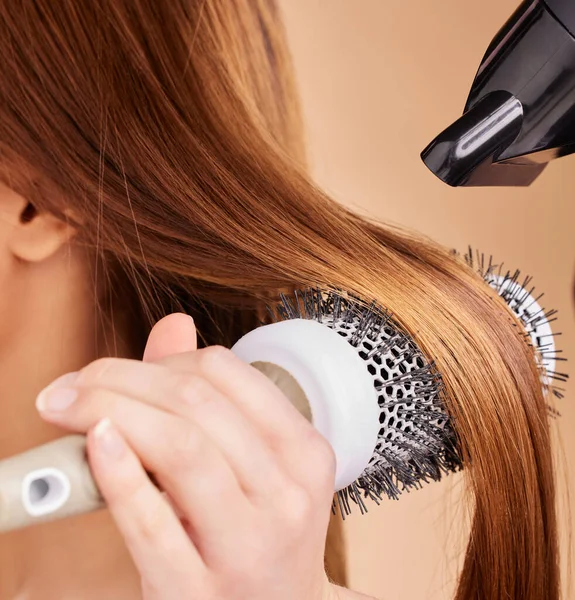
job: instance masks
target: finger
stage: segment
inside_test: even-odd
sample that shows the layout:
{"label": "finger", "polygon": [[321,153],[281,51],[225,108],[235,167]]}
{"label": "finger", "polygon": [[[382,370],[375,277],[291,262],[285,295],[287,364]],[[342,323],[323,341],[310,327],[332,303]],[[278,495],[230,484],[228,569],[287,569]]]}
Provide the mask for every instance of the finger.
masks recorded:
{"label": "finger", "polygon": [[75,385],[83,389],[103,388],[132,398],[192,421],[216,444],[232,468],[244,492],[253,500],[269,501],[269,497],[278,493],[288,484],[288,476],[272,450],[265,441],[256,427],[233,402],[228,399],[205,378],[159,365],[124,359],[106,359],[87,366],[79,375]]}
{"label": "finger", "polygon": [[[148,365],[150,374],[163,366],[173,372],[178,371],[204,378],[235,405],[255,428],[273,452],[280,467],[293,480],[310,488],[321,490],[331,487],[332,493],[335,477],[335,464],[331,447],[310,423],[300,415],[283,393],[265,375],[236,357],[231,351],[219,346],[212,346],[207,348],[162,358],[156,365]],[[115,367],[129,369],[133,385],[139,385],[138,394],[144,394],[149,381],[135,362],[118,359],[100,359],[82,370],[77,380],[79,386],[84,381],[102,381],[109,376],[115,380],[114,385],[122,386],[120,379],[128,379],[127,371],[122,375]]]}
{"label": "finger", "polygon": [[159,364],[203,377],[234,403],[258,429],[275,452],[280,463],[293,480],[302,485],[311,492],[330,496],[333,492],[335,480],[335,457],[332,448],[327,441],[294,407],[289,400],[274,383],[258,370],[243,362],[228,349],[218,346],[212,346],[195,352],[169,356],[160,360]]}
{"label": "finger", "polygon": [[143,357],[143,362],[154,362],[172,354],[194,351],[197,349],[197,333],[193,319],[188,315],[181,313],[174,313],[163,318],[154,325],[149,335]]}
{"label": "finger", "polygon": [[163,591],[163,597],[174,597],[179,585],[181,590],[182,583],[198,585],[206,575],[206,568],[200,556],[188,537],[174,512],[160,492],[152,485],[139,460],[118,431],[109,420],[104,419],[91,429],[87,438],[88,452],[91,468],[102,494],[134,561],[146,584]]}
{"label": "finger", "polygon": [[[253,508],[242,491],[232,469],[219,450],[195,424],[131,398],[103,389],[79,388],[79,398],[65,409],[57,411],[43,410],[42,415],[44,419],[74,431],[86,432],[103,418],[110,418],[144,465],[147,470],[153,473],[161,488],[167,492],[198,534],[198,547],[201,553],[205,544],[217,546],[221,538],[231,529],[237,529],[235,521],[244,519]],[[63,390],[52,390],[45,401],[50,405],[50,396]]]}
{"label": "finger", "polygon": [[221,346],[213,346],[191,353],[185,353],[163,357],[158,363],[172,369],[180,370],[206,378],[223,394],[228,397],[259,427],[263,434],[284,441],[301,441],[301,435],[315,431],[309,422],[302,417],[282,391],[263,374],[234,355],[232,351]]}

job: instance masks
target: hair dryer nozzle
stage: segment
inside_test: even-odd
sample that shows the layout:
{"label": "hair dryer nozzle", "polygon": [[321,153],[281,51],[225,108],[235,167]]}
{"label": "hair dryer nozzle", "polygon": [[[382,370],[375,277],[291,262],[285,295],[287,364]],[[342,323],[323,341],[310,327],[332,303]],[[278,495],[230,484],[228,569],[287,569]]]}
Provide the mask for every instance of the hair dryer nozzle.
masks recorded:
{"label": "hair dryer nozzle", "polygon": [[463,115],[428,145],[421,155],[424,162],[435,175],[451,186],[523,186],[532,184],[550,160],[575,152],[575,36],[575,2],[564,0],[525,0],[493,39],[487,50],[474,80]]}
{"label": "hair dryer nozzle", "polygon": [[521,130],[523,119],[523,108],[520,101],[508,92],[498,91],[487,95],[471,109],[434,139],[422,153],[421,157],[428,168],[438,177],[450,186],[459,186],[469,184],[478,168],[483,173],[481,185],[501,185],[507,176],[516,179],[518,169],[524,173],[522,179],[526,186],[538,175],[542,167],[538,165],[498,165],[494,164],[501,152],[513,142]]}

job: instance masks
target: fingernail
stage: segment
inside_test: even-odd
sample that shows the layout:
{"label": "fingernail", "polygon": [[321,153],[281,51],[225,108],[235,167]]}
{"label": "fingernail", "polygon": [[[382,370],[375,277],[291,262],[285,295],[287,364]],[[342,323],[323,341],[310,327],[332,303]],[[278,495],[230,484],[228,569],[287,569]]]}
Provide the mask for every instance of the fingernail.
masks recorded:
{"label": "fingernail", "polygon": [[55,388],[53,389],[46,389],[37,397],[36,404],[38,411],[43,412],[62,412],[71,406],[76,400],[78,396],[78,390],[70,388],[66,389]]}
{"label": "fingernail", "polygon": [[104,418],[96,424],[93,430],[94,438],[98,447],[102,452],[102,453],[111,458],[120,458],[123,454],[126,448],[126,444],[119,433],[108,418]]}
{"label": "fingernail", "polygon": [[[63,410],[72,404],[75,401],[74,390],[69,389],[75,382],[80,372],[70,372],[58,378],[40,392],[36,400],[36,408],[41,412],[50,410],[59,411]],[[61,394],[52,394],[52,391],[65,392]]]}

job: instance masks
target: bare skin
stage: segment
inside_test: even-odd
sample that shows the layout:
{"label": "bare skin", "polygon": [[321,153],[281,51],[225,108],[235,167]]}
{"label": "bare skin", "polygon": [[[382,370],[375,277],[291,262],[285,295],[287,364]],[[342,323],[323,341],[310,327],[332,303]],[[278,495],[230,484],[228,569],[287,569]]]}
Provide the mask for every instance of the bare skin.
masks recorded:
{"label": "bare skin", "polygon": [[[142,463],[154,455],[153,448],[138,448],[130,440],[124,468],[118,460],[112,470],[107,460],[98,460],[98,443],[94,427],[110,411],[104,382],[94,386],[89,396],[65,414],[41,418],[33,402],[40,391],[63,373],[82,370],[103,355],[136,359],[130,368],[148,369],[117,340],[125,339],[120,318],[115,319],[115,336],[96,318],[95,293],[88,266],[90,259],[73,242],[74,231],[49,215],[38,214],[29,223],[20,220],[27,201],[0,185],[0,371],[4,416],[0,426],[0,459],[63,435],[62,428],[89,433],[90,457],[98,482],[112,509],[0,535],[0,597],[9,600],[90,600],[94,599],[127,600],[180,597],[178,590],[188,589],[203,597],[215,597],[211,589],[238,589],[224,562],[201,584],[188,576],[196,559],[199,573],[207,573],[199,555],[182,531],[178,520],[170,521],[174,537],[182,542],[181,554],[162,564],[161,537],[142,539],[133,538],[130,531],[137,530],[138,506],[124,495],[125,482],[136,481],[144,473]],[[315,596],[320,600],[361,600],[369,597],[329,585],[321,568],[315,573],[295,560],[293,572],[285,571],[286,556],[268,568],[272,589],[283,575],[286,583],[279,589],[290,598],[289,587],[310,575]],[[172,376],[170,361],[177,353],[190,351],[190,362],[197,361],[195,348],[181,346],[181,324],[171,329],[168,323],[148,341],[147,362],[167,360],[158,385],[168,385]],[[123,435],[137,439],[137,427],[130,428],[151,408],[172,410],[171,406],[162,406],[166,393],[138,404],[137,377],[126,379],[125,399],[137,412],[128,424],[119,423]],[[293,527],[282,533],[283,517],[280,513],[275,519],[278,529],[263,557],[282,550],[275,540],[287,538]],[[181,571],[189,578],[178,583],[169,569],[188,552],[192,560]],[[320,527],[312,554],[321,565],[325,533]],[[327,482],[319,503],[321,515],[328,506],[333,483]],[[310,530],[305,520],[301,522],[303,537],[295,546],[305,550]],[[271,597],[255,577],[252,582],[246,582],[264,598]],[[151,487],[147,491],[152,501],[157,491]],[[277,578],[271,575],[276,564],[280,565]],[[103,341],[116,339],[112,348]],[[278,467],[285,460],[280,452]],[[245,540],[239,537],[237,546],[242,546]],[[158,587],[156,581],[167,582]]]}
{"label": "bare skin", "polygon": [[[95,341],[107,339],[96,318],[93,288],[87,276],[86,257],[67,243],[73,233],[50,217],[40,215],[32,223],[22,224],[19,217],[26,206],[25,200],[4,186],[0,186],[0,375],[3,418],[0,422],[0,457],[6,457],[61,436],[63,430],[42,420],[33,403],[41,389],[63,373],[76,370],[111,351]],[[39,599],[52,600],[105,598],[123,600],[140,599],[139,576],[109,513],[102,512],[0,535],[0,599]],[[117,347],[117,355],[128,356],[127,348]]]}

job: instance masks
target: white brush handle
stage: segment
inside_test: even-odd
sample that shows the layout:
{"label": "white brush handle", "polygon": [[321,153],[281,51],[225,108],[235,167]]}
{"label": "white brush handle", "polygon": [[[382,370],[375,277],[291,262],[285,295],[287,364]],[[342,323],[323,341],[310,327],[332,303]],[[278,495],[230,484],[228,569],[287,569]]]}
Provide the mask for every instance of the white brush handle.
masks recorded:
{"label": "white brush handle", "polygon": [[[373,455],[380,427],[377,394],[365,363],[350,344],[333,330],[315,321],[294,319],[263,326],[246,334],[231,349],[237,356],[261,371],[277,385],[299,410],[331,444],[336,456],[336,491],[346,487],[360,476]],[[14,457],[0,461],[0,532],[87,512],[103,507],[104,503],[92,476],[87,460],[84,435],[71,435],[54,441]]]}
{"label": "white brush handle", "polygon": [[30,450],[19,455],[0,461],[0,532],[24,527],[33,523],[56,519],[91,511],[103,506],[103,502],[92,477],[86,456],[86,440],[84,435],[70,435]]}

